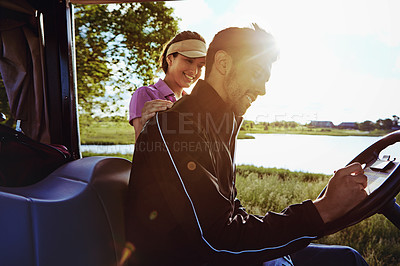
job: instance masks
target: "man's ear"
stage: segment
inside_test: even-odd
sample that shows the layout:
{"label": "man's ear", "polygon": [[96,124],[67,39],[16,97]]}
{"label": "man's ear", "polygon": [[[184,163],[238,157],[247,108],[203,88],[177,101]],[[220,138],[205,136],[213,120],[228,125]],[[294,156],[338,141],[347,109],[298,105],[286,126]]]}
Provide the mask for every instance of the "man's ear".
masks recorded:
{"label": "man's ear", "polygon": [[214,65],[217,71],[222,75],[226,75],[231,67],[232,63],[232,59],[230,55],[226,52],[222,50],[220,50],[216,52],[214,59]]}

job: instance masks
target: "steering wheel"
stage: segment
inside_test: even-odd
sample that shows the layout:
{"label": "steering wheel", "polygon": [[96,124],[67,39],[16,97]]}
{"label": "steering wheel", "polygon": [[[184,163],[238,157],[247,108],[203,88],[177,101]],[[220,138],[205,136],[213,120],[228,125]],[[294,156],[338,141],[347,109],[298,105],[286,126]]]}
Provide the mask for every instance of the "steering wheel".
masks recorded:
{"label": "steering wheel", "polygon": [[[390,156],[386,155],[379,159],[380,152],[387,147],[400,141],[400,129],[385,136],[370,146],[353,159],[349,164],[356,162],[365,164],[364,173],[368,179],[368,185],[366,189],[368,196],[355,207],[343,216],[333,221],[326,224],[328,233],[334,233],[349,226],[353,225],[371,216],[376,213],[381,213],[393,223],[396,227],[400,229],[400,206],[395,202],[395,198],[400,190],[400,163],[394,159],[390,160]],[[325,192],[326,188],[325,186],[318,197],[322,197]]]}

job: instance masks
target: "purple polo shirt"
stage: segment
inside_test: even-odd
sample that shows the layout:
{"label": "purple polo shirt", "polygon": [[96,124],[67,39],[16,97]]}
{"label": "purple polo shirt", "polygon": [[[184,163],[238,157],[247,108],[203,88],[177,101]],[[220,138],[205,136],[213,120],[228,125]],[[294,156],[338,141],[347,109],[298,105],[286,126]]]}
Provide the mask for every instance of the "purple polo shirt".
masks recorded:
{"label": "purple polo shirt", "polygon": [[[157,99],[170,100],[168,101],[176,102],[176,99],[174,93],[162,79],[159,79],[157,83],[149,86],[144,86],[137,89],[133,94],[130,102],[129,109],[129,123],[132,124],[132,120],[138,117],[141,117],[141,112],[145,102]],[[183,91],[183,95],[185,94]]]}

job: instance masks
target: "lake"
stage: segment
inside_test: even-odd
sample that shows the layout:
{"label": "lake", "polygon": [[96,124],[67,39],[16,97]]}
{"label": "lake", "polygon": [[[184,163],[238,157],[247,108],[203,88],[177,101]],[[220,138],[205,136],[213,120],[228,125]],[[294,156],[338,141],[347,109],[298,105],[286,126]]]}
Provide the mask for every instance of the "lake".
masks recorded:
{"label": "lake", "polygon": [[[350,136],[327,136],[307,135],[273,134],[254,134],[256,139],[244,139],[239,141],[237,147],[236,160],[237,164],[251,164],[258,166],[284,168],[294,171],[300,171],[316,173],[332,174],[334,170],[343,167],[362,151],[382,137]],[[384,154],[389,154],[400,159],[400,147],[397,143],[384,150]]]}
{"label": "lake", "polygon": [[[334,170],[343,167],[362,151],[382,137],[352,136],[329,136],[307,135],[279,134],[248,134],[255,137],[255,139],[239,139],[237,143],[237,150],[235,160],[236,164],[246,164],[267,167],[285,168],[294,171],[300,171],[314,173],[332,174]],[[82,152],[88,151],[99,153],[120,153],[125,154],[132,153],[135,145],[81,145]],[[400,159],[400,143],[397,143],[384,150],[381,155],[387,154],[393,157]]]}

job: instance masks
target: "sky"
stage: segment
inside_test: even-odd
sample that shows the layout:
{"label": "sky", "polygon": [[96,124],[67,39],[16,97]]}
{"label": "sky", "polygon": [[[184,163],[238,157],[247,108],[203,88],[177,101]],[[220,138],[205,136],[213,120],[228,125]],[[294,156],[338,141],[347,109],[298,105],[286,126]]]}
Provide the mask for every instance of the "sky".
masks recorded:
{"label": "sky", "polygon": [[231,26],[248,27],[255,22],[272,34],[277,40],[280,50],[280,59],[274,63],[270,80],[266,85],[266,95],[259,97],[245,114],[245,119],[261,122],[265,121],[269,122],[285,120],[307,123],[313,120],[331,121],[336,125],[342,122],[362,122],[368,120],[375,122],[379,119],[393,118],[393,114],[400,116],[400,15],[400,1],[396,0],[304,0],[300,1],[292,0],[186,0],[166,2],[168,6],[173,7],[175,15],[182,19],[179,23],[180,30],[191,30],[200,33],[209,44],[218,31]]}

